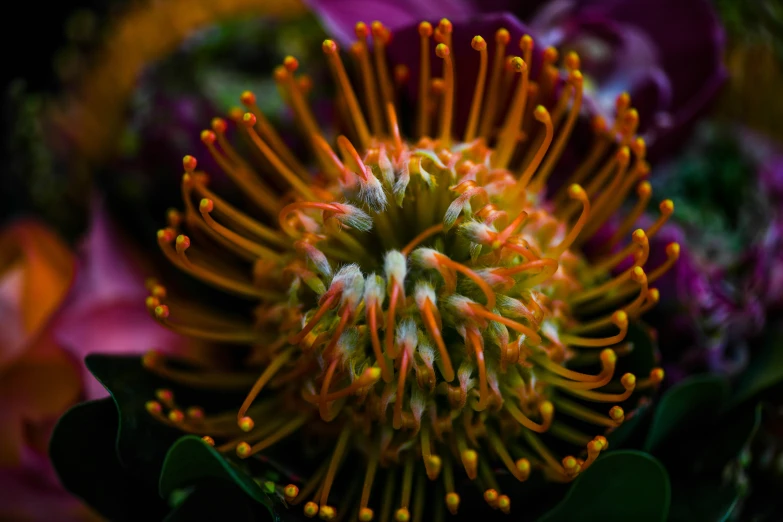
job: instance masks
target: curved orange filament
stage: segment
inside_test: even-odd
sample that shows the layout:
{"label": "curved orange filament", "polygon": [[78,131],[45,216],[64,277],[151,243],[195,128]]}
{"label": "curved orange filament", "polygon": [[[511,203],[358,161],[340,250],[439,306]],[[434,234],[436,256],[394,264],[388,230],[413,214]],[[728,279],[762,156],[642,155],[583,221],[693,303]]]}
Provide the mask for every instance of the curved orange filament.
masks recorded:
{"label": "curved orange filament", "polygon": [[320,504],[322,507],[327,505],[328,498],[332,484],[347,446],[351,433],[351,424],[347,422],[339,437],[325,478],[322,484],[320,499]]}
{"label": "curved orange filament", "polygon": [[371,341],[376,360],[381,371],[383,380],[387,383],[391,382],[393,378],[393,374],[382,352],[380,341],[378,334],[377,313],[379,308],[376,303],[371,304],[367,304],[365,312],[368,324],[368,328],[370,333]]}
{"label": "curved orange filament", "polygon": [[490,394],[487,379],[487,374],[484,355],[483,345],[483,341],[480,335],[472,328],[468,328],[466,332],[467,337],[472,345],[475,353],[476,363],[478,367],[479,379],[479,391],[480,391],[478,404],[473,408],[477,411],[483,411],[489,406]]}
{"label": "curved orange filament", "polygon": [[574,96],[568,118],[559,133],[554,143],[553,147],[537,175],[535,181],[537,187],[543,187],[557,162],[560,158],[573,129],[581,108],[583,92],[583,80],[580,71],[572,71],[570,81],[574,86]]}
{"label": "curved orange filament", "polygon": [[490,310],[494,309],[496,304],[496,297],[494,292],[488,283],[471,269],[440,254],[438,254],[438,259],[441,263],[443,265],[463,274],[476,284],[484,294],[487,300],[486,307]]}
{"label": "curved orange filament", "polygon": [[[610,270],[630,256],[633,252],[646,247],[649,252],[649,240],[645,232],[641,229],[637,229],[632,235],[632,242],[627,245],[621,250],[607,258],[596,262],[593,267],[596,272]],[[643,250],[640,255],[646,261],[646,256]],[[635,264],[643,264],[644,260],[642,263]]]}
{"label": "curved orange filament", "polygon": [[200,212],[202,217],[209,227],[222,236],[228,241],[259,258],[271,260],[281,260],[280,255],[276,252],[242,236],[228,229],[214,220],[211,216],[210,212],[214,205],[213,200],[203,199],[200,205]]}
{"label": "curved orange filament", "polygon": [[420,137],[426,136],[429,132],[429,113],[428,104],[430,84],[430,61],[429,40],[432,33],[432,25],[428,22],[423,22],[419,24],[420,44],[420,65],[418,95],[417,126],[417,136]]}
{"label": "curved orange filament", "polygon": [[326,55],[332,74],[346,104],[350,118],[357,133],[360,145],[364,149],[368,148],[370,141],[370,137],[368,128],[359,104],[348,77],[338,51],[337,44],[331,40],[325,40],[323,44],[323,50]]}
{"label": "curved orange filament", "polygon": [[373,445],[373,449],[369,453],[368,458],[368,462],[363,484],[360,502],[360,511],[366,508],[368,504],[374,480],[378,465],[379,457],[379,453],[377,445]]}
{"label": "curved orange filament", "polygon": [[534,118],[545,126],[545,134],[533,158],[527,165],[517,181],[517,190],[521,192],[526,189],[550,147],[554,134],[554,128],[552,119],[547,109],[542,106],[538,106],[534,112]]}
{"label": "curved orange filament", "polygon": [[[295,190],[304,197],[310,200],[319,200],[311,190],[307,183],[305,182],[289,168],[269,146],[262,140],[253,127],[256,119],[251,113],[246,113],[243,119],[245,123],[243,126],[251,140],[265,158],[273,167],[276,172]],[[252,115],[252,119],[247,117]]]}
{"label": "curved orange filament", "polygon": [[492,164],[494,167],[503,168],[507,165],[516,149],[516,145],[521,131],[521,125],[524,114],[528,93],[529,71],[529,62],[518,57],[512,58],[513,70],[522,75],[517,84],[517,89],[515,93],[504,124],[500,131]]}
{"label": "curved orange filament", "polygon": [[557,260],[548,258],[534,260],[511,267],[494,269],[493,273],[501,276],[508,277],[537,269],[539,273],[544,272],[546,273],[546,279],[552,276],[557,270],[559,265]]}
{"label": "curved orange filament", "polygon": [[623,220],[618,228],[606,244],[606,249],[610,249],[623,237],[628,233],[647,207],[652,195],[652,189],[650,183],[646,181],[641,181],[637,188],[637,193],[638,201],[631,211]]}
{"label": "curved orange filament", "polygon": [[479,135],[489,140],[495,121],[496,104],[499,97],[500,82],[505,62],[505,55],[506,47],[511,39],[508,31],[504,29],[498,29],[495,36],[496,45],[493,60],[486,107],[483,113],[479,131]]}
{"label": "curved orange filament", "polygon": [[181,384],[201,388],[221,390],[237,390],[246,389],[254,380],[255,376],[251,374],[199,372],[194,372],[181,370],[168,367],[163,361],[158,361],[153,365],[144,365],[147,370],[166,379]]}
{"label": "curved orange filament", "polygon": [[211,271],[207,268],[196,265],[190,261],[185,253],[185,249],[178,248],[175,250],[167,240],[159,234],[159,238],[158,242],[161,249],[170,262],[185,272],[207,283],[238,295],[263,299],[268,300],[273,300],[279,297],[275,292],[257,288],[249,283],[236,280]]}
{"label": "curved orange filament", "polygon": [[427,297],[423,305],[420,310],[425,327],[430,335],[434,340],[440,356],[442,374],[446,382],[451,382],[455,379],[455,374],[448,351],[446,347],[437,321],[435,317],[435,312],[437,310]]}
{"label": "curved orange filament", "polygon": [[158,305],[151,311],[151,315],[162,325],[182,335],[211,341],[238,344],[244,344],[257,342],[260,338],[258,332],[244,327],[238,328],[215,327],[211,328],[194,326],[176,323],[168,320],[169,312],[168,306],[164,305]]}
{"label": "curved orange filament", "polygon": [[471,306],[471,311],[476,315],[483,318],[500,323],[527,337],[530,343],[536,345],[541,344],[541,337],[537,332],[526,326],[516,321],[487,311],[479,306]]}
{"label": "curved orange filament", "polygon": [[401,358],[396,391],[396,397],[393,410],[393,428],[399,430],[402,426],[402,408],[406,381],[408,371],[410,354],[408,348],[403,348]]}
{"label": "curved orange filament", "polygon": [[276,356],[265,369],[253,385],[238,411],[236,419],[240,419],[246,416],[248,410],[258,395],[271,378],[287,363],[293,353],[293,349],[288,349]]}
{"label": "curved orange filament", "polygon": [[590,383],[601,382],[609,375],[610,379],[614,372],[616,356],[612,350],[608,350],[605,354],[601,353],[602,370],[598,375],[585,374],[568,369],[552,361],[547,356],[539,356],[533,357],[534,361],[543,367],[548,371],[554,374],[574,381]]}
{"label": "curved orange filament", "polygon": [[369,33],[366,24],[361,22],[356,24],[355,32],[358,39],[357,44],[356,51],[365,98],[365,102],[369,113],[371,126],[373,135],[378,136],[382,135],[382,123],[381,114],[378,108],[379,106],[378,95],[375,82],[373,76],[373,70],[370,61],[367,43],[367,37]]}
{"label": "curved orange filament", "polygon": [[582,213],[566,237],[552,251],[553,257],[558,258],[576,241],[580,233],[587,223],[590,215],[590,201],[585,191],[578,185],[572,185],[569,189],[569,194],[572,199],[579,200],[582,204]]}
{"label": "curved orange filament", "polygon": [[373,48],[375,60],[376,71],[380,88],[383,105],[385,107],[394,103],[392,83],[389,76],[389,69],[386,60],[385,48],[388,35],[388,29],[384,27],[381,23],[376,21],[371,24],[371,29],[373,40]]}
{"label": "curved orange filament", "polygon": [[585,290],[571,297],[570,302],[573,305],[577,305],[591,300],[609,292],[611,290],[620,286],[630,279],[632,272],[636,265],[626,270],[621,274],[600,285],[587,290]]}
{"label": "curved orange filament", "polygon": [[340,358],[335,357],[329,365],[325,373],[320,392],[318,403],[320,416],[324,420],[330,419],[329,404],[326,399],[333,376]]}
{"label": "curved orange filament", "polygon": [[663,226],[667,222],[669,218],[673,213],[674,209],[674,205],[671,200],[667,199],[662,202],[659,207],[661,214],[654,224],[649,228],[646,231],[648,238],[652,238]]}
{"label": "curved orange filament", "polygon": [[451,139],[455,85],[454,84],[454,69],[453,60],[449,46],[444,43],[436,45],[436,54],[444,60],[444,75],[445,89],[441,113],[440,132],[440,140],[446,144],[450,143]]}
{"label": "curved orange filament", "polygon": [[604,338],[588,338],[567,334],[560,334],[560,340],[563,344],[588,348],[598,348],[610,346],[621,342],[626,336],[628,328],[628,324],[627,320],[620,323],[618,327],[619,331],[616,335]]}
{"label": "curved orange filament", "polygon": [[288,220],[288,216],[295,211],[306,209],[315,209],[333,213],[341,213],[340,209],[332,204],[309,201],[301,201],[299,202],[291,203],[280,210],[278,217],[278,221],[282,230],[290,236],[295,238],[299,236],[294,228],[290,224]]}
{"label": "curved orange filament", "polygon": [[503,442],[494,431],[488,429],[487,432],[491,444],[493,448],[510,473],[519,481],[522,482],[526,481],[529,477],[529,472],[526,474],[518,467],[511,457]]}
{"label": "curved orange filament", "polygon": [[273,445],[280,440],[286,437],[297,430],[304,425],[310,415],[302,415],[291,420],[285,424],[274,433],[263,440],[253,445],[248,453],[241,455],[242,458],[246,458],[252,455],[264,450]]}
{"label": "curved orange filament", "polygon": [[[542,421],[540,425],[529,418],[514,404],[509,400],[503,402],[503,406],[514,419],[527,429],[539,433],[544,433],[548,431],[552,421],[553,415],[553,408],[550,408],[552,403],[543,403],[540,408],[542,415]],[[544,404],[550,405],[544,408]]]}
{"label": "curved orange filament", "polygon": [[334,302],[339,296],[338,291],[325,297],[320,304],[316,312],[301,331],[296,335],[289,338],[289,343],[295,345],[299,344],[321,320],[326,312],[331,309]]}
{"label": "curved orange filament", "polygon": [[361,157],[349,139],[343,135],[337,136],[337,145],[342,155],[345,162],[349,161],[353,163],[354,173],[360,177],[367,182],[372,174],[367,172],[367,170]]}
{"label": "curved orange filament", "polygon": [[532,261],[540,259],[539,256],[535,255],[531,250],[522,245],[512,242],[508,242],[503,245],[503,248],[507,248],[516,252],[520,254],[525,257],[528,261]]}
{"label": "curved orange filament", "polygon": [[318,156],[322,162],[326,174],[333,179],[338,178],[347,183],[346,172],[347,168],[331,147],[321,135],[312,136],[312,142]]}
{"label": "curved orange filament", "polygon": [[558,410],[568,414],[573,417],[595,425],[602,426],[609,428],[613,428],[619,426],[623,420],[617,421],[606,415],[601,415],[590,409],[584,406],[560,397],[556,397],[554,402]]}
{"label": "curved orange filament", "polygon": [[473,38],[471,45],[473,49],[480,52],[480,65],[471,105],[470,114],[464,138],[464,142],[470,142],[475,138],[482,102],[486,80],[488,59],[485,40],[480,35]]}
{"label": "curved orange filament", "polygon": [[596,402],[621,402],[626,400],[630,397],[634,390],[636,385],[636,378],[631,374],[625,374],[623,377],[622,382],[626,392],[619,394],[615,394],[598,392],[590,390],[583,390],[571,388],[562,388],[563,391],[589,401]]}
{"label": "curved orange filament", "polygon": [[405,246],[401,251],[402,255],[406,257],[412,252],[414,248],[430,237],[444,230],[444,226],[442,222],[437,224],[429,227],[424,230],[420,233]]}
{"label": "curved orange filament", "polygon": [[394,333],[397,304],[401,291],[400,286],[393,277],[389,282],[391,288],[389,306],[387,313],[385,342],[386,346],[386,352],[392,359],[396,359],[398,354],[394,345]]}
{"label": "curved orange filament", "polygon": [[393,104],[389,103],[386,107],[386,113],[391,135],[393,139],[396,152],[402,151],[403,147],[402,139],[400,133],[396,111]]}

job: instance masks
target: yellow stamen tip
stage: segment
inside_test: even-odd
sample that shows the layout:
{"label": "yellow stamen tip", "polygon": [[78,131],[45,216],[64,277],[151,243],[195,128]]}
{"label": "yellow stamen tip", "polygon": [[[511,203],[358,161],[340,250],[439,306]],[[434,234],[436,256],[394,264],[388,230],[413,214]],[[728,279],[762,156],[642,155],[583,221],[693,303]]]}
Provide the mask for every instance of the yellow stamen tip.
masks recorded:
{"label": "yellow stamen tip", "polygon": [[624,419],[624,411],[620,406],[614,405],[609,411],[609,415],[614,421],[619,422]]}
{"label": "yellow stamen tip", "polygon": [[499,493],[494,489],[487,489],[484,493],[484,498],[487,503],[491,505],[495,504],[497,501],[499,497]]}
{"label": "yellow stamen tip", "polygon": [[306,503],[303,509],[305,516],[311,518],[317,515],[319,511],[319,506],[314,502],[311,501]]}
{"label": "yellow stamen tip", "polygon": [[482,36],[477,35],[472,39],[471,44],[472,48],[475,50],[480,51],[485,50],[487,46],[486,42]]}
{"label": "yellow stamen tip", "polygon": [[409,512],[407,508],[401,508],[396,511],[395,516],[395,520],[398,522],[409,522],[410,518],[410,516]]}
{"label": "yellow stamen tip", "polygon": [[664,370],[661,368],[655,368],[651,370],[650,375],[650,380],[654,383],[656,384],[662,382],[665,376]]}
{"label": "yellow stamen tip", "polygon": [[551,117],[549,111],[542,105],[538,105],[534,111],[534,116],[537,121],[544,123],[550,120]]}
{"label": "yellow stamen tip", "polygon": [[154,414],[158,414],[162,411],[162,407],[161,404],[156,401],[148,401],[145,403],[145,407],[148,412]]}
{"label": "yellow stamen tip", "polygon": [[554,412],[554,407],[551,401],[545,401],[540,404],[539,410],[540,414],[544,417],[551,417]]}
{"label": "yellow stamen tip", "polygon": [[325,39],[322,45],[323,52],[327,54],[333,54],[337,52],[338,51],[338,47],[336,43],[332,40],[328,39]]}
{"label": "yellow stamen tip", "polygon": [[183,422],[185,418],[185,416],[183,412],[175,409],[176,410],[171,410],[168,415],[168,419],[172,422],[178,424]]}
{"label": "yellow stamen tip", "polygon": [[447,45],[443,43],[439,43],[436,47],[435,51],[437,56],[441,58],[444,58],[450,55],[450,51]]}
{"label": "yellow stamen tip", "polygon": [[622,385],[627,389],[633,388],[634,387],[636,383],[636,376],[630,373],[625,373],[621,379],[621,381]]}
{"label": "yellow stamen tip", "polygon": [[372,509],[365,507],[360,509],[358,517],[360,522],[371,522],[374,517],[374,513]]}
{"label": "yellow stamen tip", "polygon": [[420,35],[424,37],[430,37],[432,34],[433,29],[431,24],[428,22],[424,21],[419,24],[418,29]]}
{"label": "yellow stamen tip", "polygon": [[527,65],[522,58],[515,56],[510,61],[511,65],[516,72],[521,73],[525,71],[527,67]]}
{"label": "yellow stamen tip", "polygon": [[196,167],[198,162],[197,162],[196,158],[190,155],[183,156],[183,165],[184,169],[188,172],[192,172]]}
{"label": "yellow stamen tip", "polygon": [[211,437],[207,435],[206,435],[202,437],[202,440],[208,445],[214,447],[215,443],[214,439]]}
{"label": "yellow stamen tip", "polygon": [[664,214],[672,214],[674,211],[674,204],[672,200],[671,199],[667,199],[663,201],[662,201],[660,205],[660,211]]}
{"label": "yellow stamen tip", "polygon": [[501,495],[498,499],[497,503],[498,507],[503,513],[508,514],[510,511],[510,498],[506,495]]}
{"label": "yellow stamen tip", "polygon": [[496,31],[495,37],[497,44],[507,45],[510,40],[510,33],[505,28],[501,28]]}
{"label": "yellow stamen tip", "polygon": [[579,197],[584,194],[584,190],[580,185],[576,184],[572,184],[568,189],[569,195],[571,198],[575,199]]}
{"label": "yellow stamen tip", "polygon": [[516,468],[521,473],[526,476],[531,472],[531,466],[529,460],[525,458],[519,458],[515,463]]}
{"label": "yellow stamen tip", "polygon": [[666,248],[667,255],[671,256],[678,257],[680,253],[680,247],[679,243],[670,243]]}
{"label": "yellow stamen tip", "polygon": [[242,431],[246,432],[250,432],[254,427],[254,422],[251,417],[245,416],[238,420],[238,425]]}
{"label": "yellow stamen tip", "polygon": [[286,501],[291,502],[296,498],[299,493],[299,489],[295,484],[290,484],[285,487],[283,491]]}
{"label": "yellow stamen tip", "polygon": [[333,520],[336,515],[336,509],[331,506],[325,505],[321,506],[319,515],[321,519],[326,520]]}
{"label": "yellow stamen tip", "polygon": [[445,500],[447,507],[452,514],[456,514],[459,507],[460,502],[460,498],[458,494],[454,492],[451,492],[446,494]]}
{"label": "yellow stamen tip", "polygon": [[578,464],[577,460],[575,457],[571,456],[566,456],[568,457],[563,458],[562,463],[563,467],[567,470],[572,470],[576,468]]}
{"label": "yellow stamen tip", "polygon": [[606,364],[612,364],[616,363],[617,357],[615,351],[608,348],[601,351],[600,357],[602,361]]}
{"label": "yellow stamen tip", "polygon": [[236,454],[241,458],[246,458],[250,456],[251,446],[246,442],[242,442],[237,445],[236,450]]}

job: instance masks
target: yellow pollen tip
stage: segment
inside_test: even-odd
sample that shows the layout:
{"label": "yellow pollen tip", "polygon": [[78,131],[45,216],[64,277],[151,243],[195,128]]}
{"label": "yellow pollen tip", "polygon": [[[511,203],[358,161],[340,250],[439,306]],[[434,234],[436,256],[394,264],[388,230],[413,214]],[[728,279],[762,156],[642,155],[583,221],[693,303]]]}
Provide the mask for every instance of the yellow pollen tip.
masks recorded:
{"label": "yellow pollen tip", "polygon": [[364,375],[368,381],[377,381],[381,376],[381,369],[377,367],[372,367],[365,370]]}
{"label": "yellow pollen tip", "polygon": [[625,163],[629,161],[631,153],[629,147],[625,146],[627,147],[622,147],[617,153],[617,160],[622,163]]}
{"label": "yellow pollen tip", "polygon": [[425,37],[429,37],[432,35],[433,29],[431,23],[424,21],[426,22],[421,22],[418,27],[418,29],[420,36]]}
{"label": "yellow pollen tip", "polygon": [[436,50],[436,55],[441,58],[444,58],[450,54],[450,51],[447,45],[443,43],[441,43],[436,46],[435,52]]}
{"label": "yellow pollen tip", "polygon": [[531,466],[529,460],[525,458],[519,458],[515,463],[517,470],[524,475],[528,475],[531,470]]}
{"label": "yellow pollen tip", "polygon": [[566,54],[565,61],[565,65],[568,69],[575,70],[580,68],[580,59],[579,55],[575,52],[572,51]]}
{"label": "yellow pollen tip", "polygon": [[521,73],[525,71],[527,67],[527,65],[522,58],[516,56],[511,58],[510,63],[512,67],[516,72]]}
{"label": "yellow pollen tip", "polygon": [[501,495],[498,499],[497,503],[498,507],[503,513],[508,514],[510,511],[510,498],[506,495]]}
{"label": "yellow pollen tip", "polygon": [[660,211],[664,214],[672,214],[674,211],[674,204],[672,200],[669,199],[663,200],[660,205]]}
{"label": "yellow pollen tip", "polygon": [[612,319],[613,323],[619,327],[628,324],[628,317],[626,312],[622,310],[618,310],[613,314]]}
{"label": "yellow pollen tip", "polygon": [[611,349],[603,349],[600,355],[602,361],[607,364],[614,364],[617,359],[616,353]]}
{"label": "yellow pollen tip", "polygon": [[618,421],[622,420],[624,417],[624,411],[620,406],[614,405],[609,411],[609,415],[613,420]]}
{"label": "yellow pollen tip", "polygon": [[650,377],[649,377],[652,382],[657,384],[658,383],[662,382],[665,376],[665,371],[661,368],[653,368],[650,373]]}
{"label": "yellow pollen tip", "polygon": [[374,513],[372,509],[364,507],[359,510],[358,518],[360,522],[371,522],[374,517]]}
{"label": "yellow pollen tip", "polygon": [[494,489],[487,489],[484,493],[484,498],[487,503],[491,505],[496,503],[499,497],[499,496],[498,492]]}
{"label": "yellow pollen tip", "polygon": [[395,520],[398,522],[409,522],[410,518],[410,514],[407,508],[401,508],[396,511],[395,516]]}
{"label": "yellow pollen tip", "polygon": [[148,401],[145,403],[145,407],[148,412],[154,414],[158,414],[162,411],[162,407],[161,404],[156,401]]}
{"label": "yellow pollen tip", "polygon": [[646,237],[646,232],[642,229],[637,229],[633,232],[632,237],[633,241],[638,243],[643,242]]}
{"label": "yellow pollen tip", "polygon": [[212,119],[211,123],[211,127],[213,131],[219,134],[224,133],[227,129],[227,124],[225,120],[221,118],[217,117]]}
{"label": "yellow pollen tip", "polygon": [[241,458],[247,458],[250,454],[251,450],[251,446],[246,442],[240,442],[236,447],[236,454]]}
{"label": "yellow pollen tip", "polygon": [[674,242],[676,243],[670,243],[666,248],[667,255],[674,256],[678,257],[680,253],[680,247],[679,243]]}
{"label": "yellow pollen tip", "polygon": [[303,510],[305,515],[309,518],[311,518],[318,514],[319,510],[319,506],[314,502],[311,501],[306,503]]}
{"label": "yellow pollen tip", "polygon": [[231,108],[230,108],[228,112],[228,116],[232,121],[236,122],[240,121],[244,112],[240,107],[235,106]]}
{"label": "yellow pollen tip", "polygon": [[338,50],[338,46],[333,40],[327,39],[322,43],[322,49],[324,53],[329,54],[333,54],[337,52]]}
{"label": "yellow pollen tip", "polygon": [[172,422],[177,423],[177,424],[183,422],[185,418],[185,416],[183,412],[179,410],[171,410],[168,415],[168,419]]}
{"label": "yellow pollen tip", "polygon": [[357,22],[354,28],[355,35],[358,39],[362,40],[366,39],[369,34],[369,30],[365,22]]}
{"label": "yellow pollen tip", "polygon": [[157,317],[163,319],[167,318],[169,315],[169,311],[168,306],[164,305],[159,305],[155,307],[154,312],[156,316]]}
{"label": "yellow pollen tip", "polygon": [[631,278],[637,282],[641,281],[645,277],[645,273],[643,268],[639,266],[634,267],[634,268],[632,272]]}
{"label": "yellow pollen tip", "polygon": [[172,403],[174,397],[172,391],[168,389],[158,389],[155,393],[156,398],[160,401],[167,404]]}
{"label": "yellow pollen tip", "polygon": [[539,411],[543,417],[548,417],[554,414],[554,408],[553,404],[549,401],[546,401],[542,402],[539,408]]}
{"label": "yellow pollen tip", "polygon": [[333,520],[336,515],[336,510],[331,506],[325,505],[321,506],[319,514],[320,518],[324,520]]}
{"label": "yellow pollen tip", "polygon": [[454,492],[451,492],[446,494],[445,500],[447,507],[452,514],[456,514],[459,507],[460,502],[460,498],[458,494]]}
{"label": "yellow pollen tip", "polygon": [[160,353],[154,350],[149,350],[151,351],[146,352],[142,358],[142,363],[144,367],[151,368],[155,366],[160,361],[161,357]]}
{"label": "yellow pollen tip", "polygon": [[207,435],[206,435],[202,437],[202,441],[208,445],[214,447],[215,443],[214,439],[211,437]]}
{"label": "yellow pollen tip", "polygon": [[238,425],[242,431],[246,432],[250,432],[254,427],[254,421],[250,417],[246,416],[238,420]]}
{"label": "yellow pollen tip", "polygon": [[495,38],[497,43],[505,45],[510,41],[510,34],[507,29],[501,28],[496,31]]}
{"label": "yellow pollen tip", "polygon": [[200,135],[200,138],[202,142],[208,145],[212,144],[216,140],[216,136],[214,132],[210,130],[203,130]]}
{"label": "yellow pollen tip", "polygon": [[568,80],[576,86],[578,87],[581,86],[584,80],[582,73],[578,70],[573,70],[569,75]]}
{"label": "yellow pollen tip", "polygon": [[256,103],[256,96],[252,91],[246,90],[240,96],[240,100],[242,104],[246,106],[253,105]]}
{"label": "yellow pollen tip", "polygon": [[441,19],[438,26],[438,30],[442,32],[447,34],[452,32],[453,26],[452,28],[452,23],[446,18],[442,18],[444,19]]}
{"label": "yellow pollen tip", "polygon": [[153,310],[160,304],[160,302],[158,298],[152,296],[148,296],[145,300],[145,304],[148,309]]}
{"label": "yellow pollen tip", "polygon": [[534,117],[540,122],[544,123],[550,120],[551,117],[549,112],[543,105],[538,105],[534,111]]}
{"label": "yellow pollen tip", "polygon": [[580,185],[576,184],[571,184],[568,190],[568,192],[570,197],[575,199],[579,197],[584,194],[584,190]]}
{"label": "yellow pollen tip", "polygon": [[567,470],[574,470],[578,466],[578,462],[576,458],[572,456],[568,456],[564,458],[563,457],[562,463],[563,467]]}
{"label": "yellow pollen tip", "polygon": [[636,376],[630,373],[625,373],[621,379],[621,381],[622,385],[627,389],[634,387],[636,383]]}
{"label": "yellow pollen tip", "polygon": [[481,36],[476,35],[473,39],[472,38],[471,45],[474,50],[480,51],[485,50],[487,46],[486,42],[482,36]]}
{"label": "yellow pollen tip", "polygon": [[242,116],[242,121],[246,126],[251,127],[255,125],[257,121],[257,119],[255,115],[251,113],[247,112]]}
{"label": "yellow pollen tip", "polygon": [[299,488],[293,484],[289,484],[283,489],[283,493],[285,498],[287,502],[291,502],[296,498],[299,493]]}
{"label": "yellow pollen tip", "polygon": [[285,57],[283,61],[283,65],[287,71],[292,73],[296,71],[299,66],[299,61],[294,57],[289,55]]}
{"label": "yellow pollen tip", "polygon": [[192,172],[196,168],[197,164],[196,158],[190,155],[183,156],[183,165],[184,169],[188,172]]}
{"label": "yellow pollen tip", "polygon": [[181,249],[186,250],[190,245],[190,239],[185,235],[181,234],[177,236],[176,241],[176,245],[178,249]]}
{"label": "yellow pollen tip", "polygon": [[199,204],[199,208],[201,212],[211,213],[212,212],[214,208],[214,204],[212,200],[206,198],[202,198]]}

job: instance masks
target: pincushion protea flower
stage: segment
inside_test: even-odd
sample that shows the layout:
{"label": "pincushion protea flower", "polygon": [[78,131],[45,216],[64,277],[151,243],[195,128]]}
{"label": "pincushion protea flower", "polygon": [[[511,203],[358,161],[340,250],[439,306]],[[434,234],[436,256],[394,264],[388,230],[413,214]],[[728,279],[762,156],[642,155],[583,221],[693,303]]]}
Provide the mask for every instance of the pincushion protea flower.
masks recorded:
{"label": "pincushion protea flower", "polygon": [[[183,271],[228,292],[257,302],[253,322],[244,323],[169,297],[164,286],[151,281],[147,309],[172,330],[204,339],[253,347],[243,369],[232,373],[201,369],[186,371],[152,351],[143,360],[148,369],[176,382],[209,389],[250,389],[239,408],[213,417],[194,405],[183,412],[170,390],[162,390],[146,409],[162,422],[201,436],[225,455],[249,459],[298,431],[314,433],[332,451],[310,478],[278,489],[289,504],[303,504],[304,514],[330,520],[350,512],[368,522],[379,509],[383,520],[420,520],[424,509],[423,481],[425,476],[438,484],[449,512],[456,513],[460,503],[454,480],[462,472],[477,483],[490,506],[509,513],[511,499],[501,492],[494,473],[502,467],[522,482],[537,468],[552,480],[568,482],[588,468],[608,445],[606,437],[589,435],[564,423],[573,418],[601,433],[624,420],[623,403],[636,391],[654,387],[664,376],[657,367],[648,375],[614,374],[630,323],[657,303],[658,293],[651,285],[678,258],[678,244],[667,245],[669,260],[651,274],[644,273],[650,239],[674,211],[672,201],[664,200],[658,220],[646,230],[638,229],[619,247],[650,199],[644,141],[635,136],[638,117],[626,94],[618,98],[616,119],[611,126],[595,121],[593,147],[561,192],[545,198],[547,180],[565,149],[580,114],[583,84],[576,53],[566,55],[561,75],[556,49],[545,49],[534,69],[534,40],[527,34],[517,41],[521,56],[508,57],[512,35],[503,27],[495,32],[492,49],[480,35],[470,42],[480,61],[480,74],[458,81],[452,45],[453,27],[445,18],[436,26],[420,23],[419,102],[412,136],[402,137],[396,86],[408,80],[408,69],[388,70],[383,52],[392,34],[380,23],[356,25],[357,42],[351,47],[359,81],[352,84],[335,42],[327,39],[322,47],[338,88],[338,103],[347,131],[330,144],[305,102],[307,82],[293,57],[286,58],[274,75],[309,141],[318,168],[315,176],[293,155],[259,111],[252,92],[241,95],[248,112],[234,111],[232,117],[273,177],[262,177],[225,137],[227,122],[217,117],[201,136],[214,159],[258,208],[246,213],[213,193],[193,156],[183,158],[185,213],[173,212],[157,239],[165,255]],[[605,257],[588,260],[580,249],[619,208],[634,189],[639,199],[604,246]],[[464,135],[453,130],[454,94],[456,89],[475,89]],[[347,486],[334,487],[347,456],[354,451],[364,456],[364,471],[346,476]],[[572,455],[557,456],[543,434],[577,446]],[[444,76],[431,78],[432,39]],[[633,266],[613,276],[612,270],[631,257]],[[437,502],[432,519],[440,519],[443,504]]]}

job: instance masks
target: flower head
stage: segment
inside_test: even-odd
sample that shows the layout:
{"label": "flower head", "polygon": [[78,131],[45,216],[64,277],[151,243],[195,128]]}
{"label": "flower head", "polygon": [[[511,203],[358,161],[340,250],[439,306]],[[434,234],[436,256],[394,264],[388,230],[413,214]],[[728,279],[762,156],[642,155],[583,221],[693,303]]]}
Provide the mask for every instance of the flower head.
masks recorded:
{"label": "flower head", "polygon": [[[583,82],[576,53],[562,55],[562,71],[554,47],[537,52],[533,38],[499,27],[489,39],[457,40],[452,22],[443,18],[436,26],[422,21],[415,36],[421,51],[417,75],[418,107],[409,111],[398,100],[400,87],[413,77],[410,70],[387,67],[385,51],[392,33],[380,22],[355,25],[357,40],[349,49],[357,74],[352,82],[335,41],[324,40],[323,50],[336,82],[344,132],[333,141],[323,133],[308,107],[297,60],[288,56],[273,74],[309,142],[318,169],[314,176],[267,122],[249,91],[240,97],[247,110],[231,114],[268,176],[224,137],[228,122],[216,117],[200,137],[219,166],[241,188],[254,209],[246,212],[215,194],[193,155],[184,157],[183,194],[186,211],[169,213],[169,226],[158,233],[159,246],[173,264],[202,281],[256,303],[252,321],[243,322],[170,297],[164,285],[152,283],[146,307],[157,320],[176,331],[199,338],[252,347],[242,369],[230,373],[209,369],[186,370],[152,351],[143,359],[148,369],[175,381],[205,388],[250,390],[232,414],[206,415],[198,407],[183,410],[168,389],[146,406],[160,421],[201,435],[223,453],[248,459],[298,432],[313,434],[331,453],[308,479],[279,488],[288,503],[303,505],[304,514],[330,520],[354,503],[360,521],[372,520],[378,508],[402,522],[423,507],[424,496],[411,494],[415,475],[442,483],[446,508],[456,514],[460,503],[454,477],[464,474],[479,485],[489,506],[508,513],[512,502],[500,489],[492,470],[500,466],[521,482],[537,469],[553,480],[569,481],[587,469],[608,444],[603,434],[587,434],[566,424],[571,419],[602,433],[621,424],[626,414],[621,405],[635,392],[654,387],[664,376],[656,367],[647,376],[616,372],[630,324],[658,301],[652,284],[677,260],[679,245],[667,245],[668,262],[654,272],[645,273],[650,241],[674,210],[671,200],[662,202],[660,218],[646,230],[631,230],[650,197],[644,141],[634,136],[638,119],[627,95],[620,96],[614,124],[595,124],[591,149],[562,191],[546,195],[547,182],[570,139],[581,109]],[[639,201],[604,245],[605,254],[589,261],[580,249],[635,191]],[[463,131],[455,132],[455,91],[474,92]],[[471,45],[479,73],[458,77],[468,67],[455,59],[454,47]],[[364,472],[341,475],[348,453],[364,455]],[[577,447],[560,458],[546,441],[548,437]],[[612,277],[611,269],[631,257],[631,267]],[[442,76],[433,77],[431,62],[442,65]],[[415,130],[404,134],[402,122]]]}

